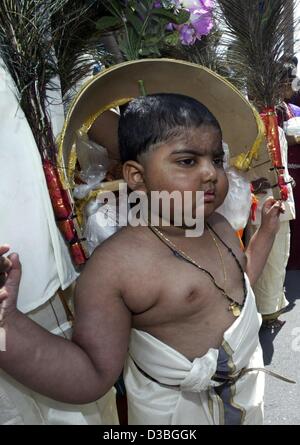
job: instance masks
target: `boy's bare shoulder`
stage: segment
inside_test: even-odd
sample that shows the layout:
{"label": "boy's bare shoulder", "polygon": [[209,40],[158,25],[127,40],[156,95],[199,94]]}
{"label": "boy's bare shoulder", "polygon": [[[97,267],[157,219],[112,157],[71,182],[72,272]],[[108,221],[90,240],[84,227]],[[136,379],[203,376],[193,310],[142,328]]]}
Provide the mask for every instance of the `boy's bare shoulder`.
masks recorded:
{"label": "boy's bare shoulder", "polygon": [[220,213],[214,212],[209,218],[208,222],[213,228],[221,227],[226,230],[234,232],[234,230],[226,218],[222,215]]}
{"label": "boy's bare shoulder", "polygon": [[149,244],[147,228],[135,228],[125,227],[102,243],[101,245],[97,247],[89,259],[80,276],[79,283],[81,284],[81,288],[85,286],[97,288],[105,283],[106,288],[114,289],[122,291],[129,275],[141,270],[146,265],[145,257],[151,248],[151,241]]}
{"label": "boy's bare shoulder", "polygon": [[208,222],[218,235],[226,242],[226,241],[231,243],[233,247],[241,248],[240,247],[240,242],[236,234],[236,232],[226,218],[220,214],[216,212],[209,218]]}
{"label": "boy's bare shoulder", "polygon": [[143,251],[143,254],[151,248],[151,242],[149,236],[148,229],[145,227],[138,227],[134,228],[130,227],[124,227],[115,234],[102,243],[99,247],[96,248],[93,254],[94,261],[102,262],[104,258],[109,262],[111,261],[115,264],[122,264],[135,263],[136,260],[141,258],[140,256]]}

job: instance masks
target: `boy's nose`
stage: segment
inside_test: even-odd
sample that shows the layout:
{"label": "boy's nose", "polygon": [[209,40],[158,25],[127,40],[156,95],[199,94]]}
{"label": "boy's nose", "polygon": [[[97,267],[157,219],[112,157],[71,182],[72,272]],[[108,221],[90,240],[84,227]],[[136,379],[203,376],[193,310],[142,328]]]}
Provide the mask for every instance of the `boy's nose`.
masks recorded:
{"label": "boy's nose", "polygon": [[204,163],[206,164],[202,165],[201,174],[201,178],[203,182],[216,182],[217,178],[217,175],[215,166],[210,162],[206,162]]}

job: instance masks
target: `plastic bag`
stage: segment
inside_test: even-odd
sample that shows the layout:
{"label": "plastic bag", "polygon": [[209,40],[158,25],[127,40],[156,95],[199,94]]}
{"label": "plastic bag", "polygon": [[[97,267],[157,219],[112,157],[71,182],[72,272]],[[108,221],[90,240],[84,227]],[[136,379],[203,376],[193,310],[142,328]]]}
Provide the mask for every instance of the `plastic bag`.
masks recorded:
{"label": "plastic bag", "polygon": [[223,203],[216,211],[226,218],[235,230],[239,230],[244,229],[247,224],[250,213],[252,201],[251,194],[250,182],[244,177],[242,173],[238,171],[233,167],[229,167],[229,150],[227,144],[223,143],[223,148],[225,152],[225,160],[224,167],[228,178],[229,186],[228,193]]}
{"label": "plastic bag", "polygon": [[90,191],[96,189],[99,184],[104,180],[110,165],[110,161],[108,157],[108,153],[106,149],[92,141],[90,141],[87,135],[81,132],[78,132],[76,142],[76,149],[78,161],[81,167],[80,178],[84,183],[74,188],[73,194],[76,199],[83,199],[88,195]]}
{"label": "plastic bag", "polygon": [[86,240],[88,250],[90,255],[92,254],[95,248],[108,238],[114,234],[119,230],[118,220],[117,216],[118,212],[118,206],[114,207],[108,204],[100,204],[96,199],[91,201],[86,207],[85,212],[86,223],[84,232],[84,236]]}
{"label": "plastic bag", "polygon": [[283,128],[287,136],[299,136],[300,134],[300,117],[294,117],[283,123]]}

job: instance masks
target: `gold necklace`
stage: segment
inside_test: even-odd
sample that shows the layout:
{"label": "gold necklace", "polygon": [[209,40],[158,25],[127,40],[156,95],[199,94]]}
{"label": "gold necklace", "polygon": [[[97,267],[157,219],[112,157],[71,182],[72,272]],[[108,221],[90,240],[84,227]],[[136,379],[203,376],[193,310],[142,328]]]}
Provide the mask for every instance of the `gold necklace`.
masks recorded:
{"label": "gold necklace", "polygon": [[[244,303],[240,304],[227,295],[224,289],[218,286],[213,276],[210,272],[203,268],[193,259],[183,251],[180,249],[160,231],[157,227],[149,225],[150,230],[157,235],[159,239],[163,242],[178,256],[178,255],[187,261],[192,264],[200,270],[208,275],[214,284],[220,291],[223,296],[227,298],[230,303],[228,309],[235,317],[239,317]],[[227,280],[226,270],[222,254],[218,245],[208,225],[207,226],[208,230],[218,250],[221,260],[223,269],[224,279],[224,285]],[[244,283],[244,302],[246,296],[245,287]],[[231,249],[228,250],[234,255]]]}
{"label": "gold necklace", "polygon": [[208,225],[206,225],[208,232],[214,243],[218,251],[223,271],[224,282],[223,286],[225,290],[226,288],[227,280],[227,276],[226,269],[222,253],[220,248],[218,244],[214,235]]}

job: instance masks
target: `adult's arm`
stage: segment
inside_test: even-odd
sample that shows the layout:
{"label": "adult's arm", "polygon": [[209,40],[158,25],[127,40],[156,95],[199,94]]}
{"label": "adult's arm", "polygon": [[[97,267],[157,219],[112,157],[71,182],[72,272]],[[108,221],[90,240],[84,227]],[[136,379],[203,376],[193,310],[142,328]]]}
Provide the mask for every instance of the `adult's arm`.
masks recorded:
{"label": "adult's arm", "polygon": [[109,258],[109,252],[101,251],[101,247],[89,261],[78,282],[76,292],[76,317],[72,341],[67,340],[53,335],[32,321],[16,309],[16,304],[19,284],[21,276],[21,268],[17,254],[9,255],[10,267],[5,285],[0,290],[0,315],[1,325],[6,331],[6,352],[0,352],[0,367],[9,374],[26,386],[49,397],[63,402],[79,404],[87,403],[97,399],[106,393],[116,381],[121,372],[127,351],[131,320],[130,313],[122,299],[117,285],[118,277],[115,273],[115,262]]}

